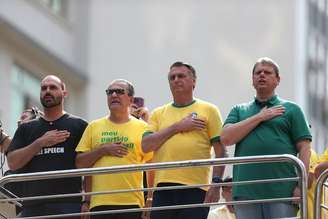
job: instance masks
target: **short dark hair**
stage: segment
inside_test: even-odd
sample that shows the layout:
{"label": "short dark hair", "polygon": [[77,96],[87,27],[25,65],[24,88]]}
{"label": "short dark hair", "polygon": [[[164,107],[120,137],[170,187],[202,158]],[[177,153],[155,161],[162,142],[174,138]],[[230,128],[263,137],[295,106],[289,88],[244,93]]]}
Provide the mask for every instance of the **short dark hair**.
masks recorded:
{"label": "short dark hair", "polygon": [[125,79],[116,79],[110,83],[112,84],[116,82],[122,82],[126,84],[127,86],[128,96],[132,96],[133,97],[135,93],[133,84],[129,81]]}
{"label": "short dark hair", "polygon": [[178,61],[174,62],[170,67],[170,71],[173,67],[181,67],[183,66],[189,69],[194,79],[196,79],[197,78],[195,69],[189,64],[184,62]]}
{"label": "short dark hair", "polygon": [[256,62],[253,67],[252,73],[253,75],[255,73],[255,69],[258,64],[268,65],[272,66],[277,76],[279,76],[279,66],[275,61],[270,58],[266,57],[262,57],[260,58],[259,58]]}

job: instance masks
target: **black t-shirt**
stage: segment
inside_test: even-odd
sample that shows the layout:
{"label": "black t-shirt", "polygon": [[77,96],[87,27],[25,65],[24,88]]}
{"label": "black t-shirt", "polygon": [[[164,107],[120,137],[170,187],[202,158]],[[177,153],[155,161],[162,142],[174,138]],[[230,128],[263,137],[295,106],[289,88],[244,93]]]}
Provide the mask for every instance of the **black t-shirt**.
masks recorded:
{"label": "black t-shirt", "polygon": [[[70,137],[64,142],[48,147],[42,148],[42,150],[36,155],[23,167],[15,173],[27,173],[49,171],[60,170],[75,169],[75,162],[76,154],[75,149],[78,144],[83,133],[88,123],[80,118],[79,118],[69,114],[65,114],[57,120],[50,122],[41,118],[22,124],[17,130],[8,149],[8,152],[13,151],[28,146],[48,131],[56,129],[59,130],[66,130],[70,132]],[[81,190],[81,177],[76,177],[72,178],[68,178],[45,180],[27,181],[23,183],[23,192],[22,196],[26,197],[30,196],[49,195],[71,193],[79,193]],[[36,204],[42,202],[80,202],[82,197],[70,197],[68,198],[63,198],[39,200],[24,202],[24,205]]]}

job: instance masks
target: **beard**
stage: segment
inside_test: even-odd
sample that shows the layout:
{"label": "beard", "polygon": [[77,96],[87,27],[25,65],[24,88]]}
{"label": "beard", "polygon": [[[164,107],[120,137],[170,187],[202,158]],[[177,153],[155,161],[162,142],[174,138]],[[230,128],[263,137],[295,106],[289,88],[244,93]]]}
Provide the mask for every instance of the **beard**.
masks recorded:
{"label": "beard", "polygon": [[[41,96],[40,101],[41,103],[44,108],[50,108],[60,105],[62,102],[62,98],[58,96],[57,97],[47,94],[49,95],[46,95],[42,98]],[[48,98],[45,98],[46,97]],[[50,97],[52,98],[49,98]]]}

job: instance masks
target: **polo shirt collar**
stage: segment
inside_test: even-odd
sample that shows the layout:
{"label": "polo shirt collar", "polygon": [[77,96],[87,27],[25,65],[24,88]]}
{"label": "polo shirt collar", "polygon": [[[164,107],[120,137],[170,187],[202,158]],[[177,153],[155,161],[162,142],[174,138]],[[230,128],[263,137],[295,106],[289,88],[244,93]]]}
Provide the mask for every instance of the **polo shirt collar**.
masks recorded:
{"label": "polo shirt collar", "polygon": [[254,97],[254,100],[255,104],[261,106],[261,107],[266,106],[271,107],[269,106],[274,106],[279,100],[278,101],[278,97],[277,95],[273,95],[269,100],[262,102],[255,98],[257,97]]}

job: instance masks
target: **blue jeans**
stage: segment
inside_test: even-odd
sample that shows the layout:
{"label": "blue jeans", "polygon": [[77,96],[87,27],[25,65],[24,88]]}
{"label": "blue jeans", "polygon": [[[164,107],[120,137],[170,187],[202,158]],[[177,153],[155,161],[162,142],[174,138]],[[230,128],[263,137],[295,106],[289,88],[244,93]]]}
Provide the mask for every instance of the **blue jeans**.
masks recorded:
{"label": "blue jeans", "polygon": [[[75,213],[80,213],[81,211],[81,204],[79,203],[41,203],[37,205],[27,206],[23,206],[22,213],[21,211],[20,217],[43,216],[44,215],[62,214]],[[78,217],[68,217],[71,218],[80,218],[80,216],[76,216]]]}
{"label": "blue jeans", "polygon": [[[297,213],[297,207],[293,204],[290,202],[274,202],[270,203],[249,204],[235,205],[234,207],[237,219],[265,219],[286,218],[292,218],[296,217]],[[243,198],[238,198],[237,201],[244,200],[248,200]]]}

